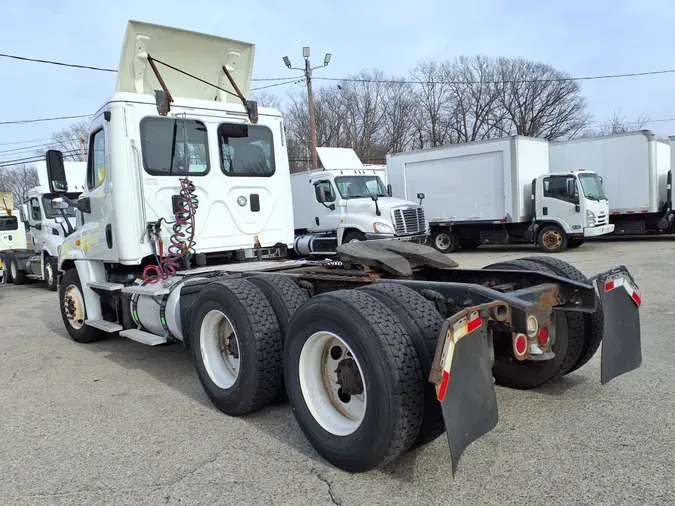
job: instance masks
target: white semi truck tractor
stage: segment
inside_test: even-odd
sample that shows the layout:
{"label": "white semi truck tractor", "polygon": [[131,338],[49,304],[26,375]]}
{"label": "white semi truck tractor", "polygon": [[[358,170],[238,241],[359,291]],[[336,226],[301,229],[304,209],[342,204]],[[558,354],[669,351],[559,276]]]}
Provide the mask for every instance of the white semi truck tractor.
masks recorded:
{"label": "white semi truck tractor", "polygon": [[385,171],[380,167],[365,167],[351,148],[321,147],[316,149],[324,169],[296,173],[291,175],[292,185],[295,237],[294,250],[302,256],[335,254],[337,247],[344,243],[369,240],[403,240],[426,243],[429,233],[429,225],[425,218],[424,209],[421,205],[391,196],[392,188],[384,183],[381,176]]}
{"label": "white semi truck tractor", "polygon": [[[455,262],[431,248],[406,241],[364,241],[342,244],[332,260],[277,258],[293,244],[291,182],[282,114],[247,100],[253,64],[253,44],[137,22],[129,22],[114,96],[95,113],[90,128],[86,186],[80,198],[54,200],[54,208],[74,207],[83,213],[82,222],[60,247],[59,305],[64,324],[73,341],[90,344],[114,333],[150,346],[175,344],[193,352],[198,378],[213,404],[229,416],[243,416],[286,394],[298,423],[315,449],[333,465],[350,472],[366,471],[393,460],[406,451],[447,434],[453,472],[465,447],[497,425],[495,383],[526,390],[553,381],[586,364],[602,343],[602,383],[640,366],[639,292],[626,267],[619,266],[589,279],[565,262],[538,257],[494,264],[484,269],[459,270]],[[68,195],[60,152],[50,151],[48,157],[51,191]]]}

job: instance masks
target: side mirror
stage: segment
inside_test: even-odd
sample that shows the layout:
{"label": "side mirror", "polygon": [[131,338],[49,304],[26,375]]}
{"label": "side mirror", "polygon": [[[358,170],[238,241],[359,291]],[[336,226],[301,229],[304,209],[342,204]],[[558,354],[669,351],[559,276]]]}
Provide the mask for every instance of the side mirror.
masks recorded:
{"label": "side mirror", "polygon": [[69,208],[69,204],[61,198],[53,198],[51,202],[52,209],[57,210],[61,210]]}
{"label": "side mirror", "polygon": [[375,202],[379,201],[378,200],[378,195],[371,195],[371,199]]}
{"label": "side mirror", "polygon": [[576,204],[575,207],[575,211],[577,212],[581,212],[581,209],[579,204]]}
{"label": "side mirror", "polygon": [[328,207],[331,211],[334,211],[336,209],[335,204],[331,203]]}
{"label": "side mirror", "polygon": [[567,193],[570,198],[574,198],[576,191],[576,187],[575,180],[571,178],[570,178],[566,180],[567,186]]}
{"label": "side mirror", "polygon": [[28,221],[28,213],[27,204],[22,204],[19,208],[19,210],[20,220],[25,223],[29,222]]}
{"label": "side mirror", "polygon": [[57,150],[48,150],[46,153],[46,163],[47,173],[49,181],[49,186],[52,193],[64,193],[68,191],[68,186],[65,171],[62,152]]}
{"label": "side mirror", "polygon": [[392,197],[393,193],[393,189],[391,184],[388,184],[387,187],[387,193],[389,197]]}
{"label": "side mirror", "polygon": [[419,200],[419,205],[421,205],[424,198],[425,198],[425,194],[423,193],[419,193],[418,192],[417,197]]}
{"label": "side mirror", "polygon": [[318,202],[323,203],[327,202],[328,198],[327,200],[326,188],[322,186],[315,186],[315,190],[316,198]]}

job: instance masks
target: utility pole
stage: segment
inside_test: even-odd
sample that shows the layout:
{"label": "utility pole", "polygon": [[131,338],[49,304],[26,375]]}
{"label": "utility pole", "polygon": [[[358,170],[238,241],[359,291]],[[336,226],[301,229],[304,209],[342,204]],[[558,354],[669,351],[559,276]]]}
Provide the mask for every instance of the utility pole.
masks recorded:
{"label": "utility pole", "polygon": [[303,47],[303,56],[305,59],[305,69],[292,67],[289,58],[285,55],[282,60],[288,69],[304,71],[308,94],[308,101],[311,141],[312,167],[314,169],[318,168],[317,145],[315,119],[314,104],[312,88],[312,71],[318,68],[327,66],[331,59],[331,54],[326,52],[323,65],[312,68],[309,60],[310,52],[310,47]]}
{"label": "utility pole", "polygon": [[86,145],[86,141],[84,136],[80,136],[79,140],[80,142],[80,148],[81,162],[85,162],[86,160],[86,151],[85,147]]}

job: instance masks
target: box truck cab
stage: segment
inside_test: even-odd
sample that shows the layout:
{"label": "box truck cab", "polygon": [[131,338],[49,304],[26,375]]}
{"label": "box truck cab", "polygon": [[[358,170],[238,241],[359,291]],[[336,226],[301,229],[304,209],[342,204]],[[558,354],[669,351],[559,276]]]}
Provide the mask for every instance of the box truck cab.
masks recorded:
{"label": "box truck cab", "polygon": [[316,148],[324,169],[292,174],[293,206],[296,238],[294,248],[298,255],[334,254],[338,245],[357,241],[387,239],[400,239],[425,243],[430,230],[422,207],[418,204],[391,196],[391,187],[387,187],[380,176],[382,167],[367,167],[363,165],[354,151],[348,148],[324,148]]}
{"label": "box truck cab", "polygon": [[587,238],[608,234],[613,231],[615,225],[609,224],[609,202],[604,191],[602,178],[596,173],[581,169],[563,173],[556,173],[539,176],[533,183],[533,193],[535,205],[535,215],[534,219],[535,233],[546,249],[554,250],[559,249],[566,241],[568,246],[578,246]]}

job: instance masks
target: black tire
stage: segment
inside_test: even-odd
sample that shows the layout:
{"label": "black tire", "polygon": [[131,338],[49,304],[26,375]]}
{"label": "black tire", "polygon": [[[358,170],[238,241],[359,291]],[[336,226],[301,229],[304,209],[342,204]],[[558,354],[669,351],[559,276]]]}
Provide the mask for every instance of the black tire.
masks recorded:
{"label": "black tire", "polygon": [[75,287],[82,295],[82,286],[76,269],[72,268],[65,272],[59,290],[59,303],[62,319],[69,335],[76,342],[84,344],[95,342],[101,340],[108,334],[98,329],[85,325],[84,322],[87,316],[86,306],[85,304],[83,319],[77,321],[78,328],[74,327],[68,317],[67,309],[70,305],[66,299],[66,295],[71,286]]}
{"label": "black tire", "polygon": [[569,240],[568,243],[568,248],[573,249],[573,248],[577,248],[584,244],[585,241],[584,240],[580,240],[576,239],[574,240]]}
{"label": "black tire", "polygon": [[[288,396],[296,419],[305,435],[317,452],[333,465],[348,472],[363,472],[392,461],[410,447],[418,436],[423,414],[424,392],[422,370],[416,350],[404,325],[396,314],[372,295],[360,290],[342,290],[313,297],[299,309],[291,321],[284,349],[284,364]],[[334,333],[351,349],[361,371],[367,405],[359,426],[350,433],[337,435],[322,427],[310,410],[300,385],[300,355],[309,338],[321,331]],[[326,385],[318,379],[317,385]]]}
{"label": "black tire", "polygon": [[466,250],[474,250],[478,248],[481,244],[477,239],[473,238],[460,238],[458,243],[460,248]]}
{"label": "black tire", "polygon": [[[582,367],[595,355],[601,344],[604,331],[604,315],[601,298],[596,294],[596,302],[597,310],[593,313],[577,313],[583,318],[585,327],[585,337],[581,352],[580,358],[568,373],[576,370]],[[590,284],[588,278],[580,271],[568,263],[556,258],[545,256],[528,257],[528,260],[545,265],[557,275],[575,281]]]}
{"label": "black tire", "polygon": [[[206,286],[196,299],[191,320],[191,332],[193,343],[193,350],[198,376],[203,387],[215,407],[231,416],[240,416],[260,409],[271,402],[278,393],[282,380],[283,341],[279,323],[270,302],[259,288],[249,281],[241,278],[216,281]],[[232,384],[226,388],[217,385],[207,371],[202,350],[203,335],[201,329],[206,316],[219,312],[227,317],[235,331],[239,364],[239,371]]]}
{"label": "black tire", "polygon": [[444,254],[456,251],[459,246],[459,240],[457,234],[445,228],[440,228],[433,231],[431,235],[431,246],[435,248],[438,251]]}
{"label": "black tire", "polygon": [[562,228],[557,225],[552,224],[543,227],[539,232],[537,239],[537,246],[543,251],[547,253],[558,253],[563,251],[567,248],[568,242],[567,235]]}
{"label": "black tire", "polygon": [[[260,289],[270,302],[278,320],[283,340],[286,336],[289,323],[295,313],[309,297],[289,276],[275,274],[256,275],[246,279],[252,283]],[[278,394],[274,402],[285,402],[287,399],[284,382],[282,378]]]}
{"label": "black tire", "polygon": [[[517,361],[514,356],[511,360],[500,360],[496,352],[495,357],[495,363],[493,369],[493,375],[497,384],[517,389],[532,389],[555,380],[568,373],[580,358],[585,339],[585,329],[583,317],[577,312],[565,312],[553,311],[552,319],[556,326],[556,337],[552,349],[556,357],[546,361]],[[519,259],[488,265],[484,269],[525,270],[550,274],[557,274],[546,265],[525,259]],[[510,334],[499,336],[496,332],[494,336],[510,340]]]}
{"label": "black tire", "polygon": [[396,283],[388,283],[384,282],[371,285],[361,288],[386,305],[399,316],[409,335],[415,347],[422,369],[422,375],[424,379],[424,411],[419,433],[412,447],[420,447],[433,441],[445,432],[445,425],[440,407],[433,384],[427,381],[430,371],[441,329],[444,321],[440,314],[427,299],[414,290]]}
{"label": "black tire", "polygon": [[[12,259],[10,262],[10,276],[14,285],[22,285],[26,283],[26,275],[25,271],[20,270],[18,263],[16,259]],[[14,270],[14,274],[11,273]]]}
{"label": "black tire", "polygon": [[58,287],[57,284],[57,259],[52,257],[47,256],[45,260],[45,268],[44,277],[46,281],[49,291],[56,291]]}
{"label": "black tire", "polygon": [[342,245],[353,241],[366,241],[366,235],[361,232],[357,231],[353,231],[345,235],[342,241]]}

